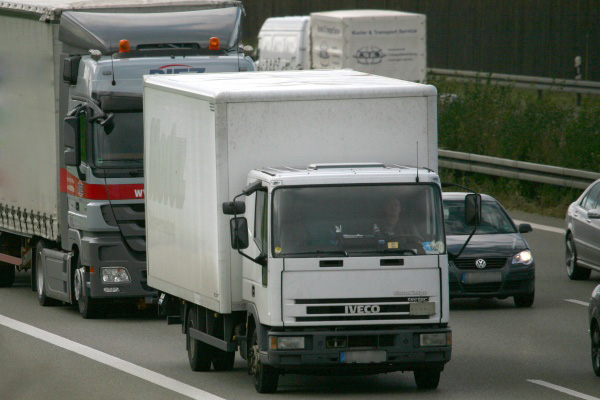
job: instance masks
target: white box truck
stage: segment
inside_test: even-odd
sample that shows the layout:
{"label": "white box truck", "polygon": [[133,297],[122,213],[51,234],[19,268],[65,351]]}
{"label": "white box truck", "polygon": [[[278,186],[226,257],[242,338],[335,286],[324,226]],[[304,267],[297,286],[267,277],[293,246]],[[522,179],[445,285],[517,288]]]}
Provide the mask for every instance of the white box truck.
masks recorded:
{"label": "white box truck", "polygon": [[[426,75],[426,15],[388,10],[342,10],[336,11],[311,13],[310,17],[274,17],[266,20],[258,35],[258,70],[307,69],[340,69],[347,68],[378,75],[418,82],[424,82]],[[308,56],[304,53],[306,48],[310,49]]]}
{"label": "white box truck", "polygon": [[372,373],[413,370],[418,388],[437,388],[440,374],[451,355],[451,331],[449,325],[448,256],[446,251],[440,181],[437,173],[436,88],[348,70],[331,71],[292,71],[182,76],[147,76],[144,83],[144,108],[146,216],[149,285],[159,290],[163,307],[175,314],[169,321],[183,323],[190,365],[193,370],[231,370],[236,349],[247,360],[258,392],[275,392],[281,373]]}
{"label": "white box truck", "polygon": [[[242,10],[239,2],[220,0],[114,0],[104,1],[48,0],[0,1],[0,173],[0,287],[12,286],[16,268],[32,271],[32,289],[37,289],[40,305],[47,305],[59,301],[77,304],[83,318],[98,316],[106,302],[112,299],[129,299],[141,305],[157,300],[157,292],[147,285],[143,177],[142,78],[144,74],[174,74],[253,70],[253,62],[238,51],[238,34]],[[219,40],[219,46],[208,47],[212,37]]]}

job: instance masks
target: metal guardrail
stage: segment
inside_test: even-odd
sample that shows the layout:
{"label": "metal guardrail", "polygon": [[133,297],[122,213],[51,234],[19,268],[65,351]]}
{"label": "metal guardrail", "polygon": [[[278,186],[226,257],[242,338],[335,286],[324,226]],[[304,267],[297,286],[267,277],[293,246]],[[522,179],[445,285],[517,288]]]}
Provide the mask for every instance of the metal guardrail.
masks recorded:
{"label": "metal guardrail", "polygon": [[592,81],[547,78],[531,76],[524,76],[504,74],[454,70],[433,68],[429,68],[427,72],[431,75],[440,76],[450,80],[464,81],[483,80],[489,81],[500,85],[508,85],[520,88],[525,88],[539,90],[545,90],[569,92],[583,94],[589,94],[600,95],[600,82]]}
{"label": "metal guardrail", "polygon": [[493,157],[459,152],[440,149],[438,153],[439,165],[441,167],[496,176],[556,185],[566,187],[581,189],[587,188],[589,184],[600,178],[600,173],[588,171],[571,169]]}

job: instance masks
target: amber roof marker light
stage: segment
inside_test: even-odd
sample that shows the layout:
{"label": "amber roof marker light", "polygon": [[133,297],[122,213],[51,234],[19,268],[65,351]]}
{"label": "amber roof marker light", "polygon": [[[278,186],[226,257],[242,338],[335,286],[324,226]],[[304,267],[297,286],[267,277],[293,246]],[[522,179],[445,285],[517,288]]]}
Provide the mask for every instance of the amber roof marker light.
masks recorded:
{"label": "amber roof marker light", "polygon": [[220,39],[217,37],[211,37],[209,41],[209,50],[220,50]]}
{"label": "amber roof marker light", "polygon": [[131,50],[129,41],[125,39],[119,41],[119,53],[129,53]]}

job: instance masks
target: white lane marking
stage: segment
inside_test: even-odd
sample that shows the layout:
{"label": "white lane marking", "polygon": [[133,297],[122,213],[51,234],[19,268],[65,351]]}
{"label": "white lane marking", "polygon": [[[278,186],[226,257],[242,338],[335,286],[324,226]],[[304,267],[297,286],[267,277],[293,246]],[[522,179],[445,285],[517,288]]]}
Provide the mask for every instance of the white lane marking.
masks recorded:
{"label": "white lane marking", "polygon": [[514,221],[517,225],[522,223],[526,223],[531,225],[531,227],[535,229],[542,230],[554,233],[562,234],[566,231],[562,228],[558,228],[550,226],[533,223],[525,221],[518,220],[514,220]]}
{"label": "white lane marking", "polygon": [[543,386],[563,393],[582,399],[587,400],[600,400],[599,398],[588,395],[566,388],[556,385],[540,380],[528,380],[528,382]]}
{"label": "white lane marking", "polygon": [[583,301],[571,299],[564,299],[565,301],[580,305],[585,306],[589,306],[589,303]]}
{"label": "white lane marking", "polygon": [[10,318],[0,314],[0,324],[12,329],[36,338],[62,348],[73,352],[147,381],[196,400],[224,400],[224,399],[189,385],[116,357],[62,337],[16,320]]}

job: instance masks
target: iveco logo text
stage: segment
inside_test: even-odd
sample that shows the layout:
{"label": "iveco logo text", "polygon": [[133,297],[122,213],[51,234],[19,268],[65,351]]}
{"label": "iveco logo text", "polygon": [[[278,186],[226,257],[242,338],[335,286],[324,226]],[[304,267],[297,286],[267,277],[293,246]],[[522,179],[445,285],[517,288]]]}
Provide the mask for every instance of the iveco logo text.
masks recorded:
{"label": "iveco logo text", "polygon": [[170,74],[191,73],[201,73],[205,72],[206,68],[198,68],[187,65],[181,64],[171,64],[160,67],[156,69],[151,69],[149,74]]}
{"label": "iveco logo text", "polygon": [[475,263],[476,267],[480,269],[484,269],[486,266],[486,261],[483,259],[477,259]]}
{"label": "iveco logo text", "polygon": [[376,305],[357,305],[353,306],[345,306],[345,313],[348,314],[356,314],[375,313],[379,313],[380,311],[380,306]]}

